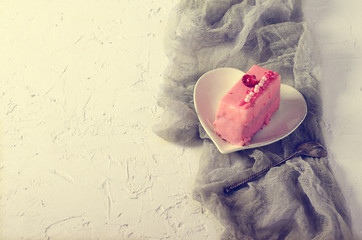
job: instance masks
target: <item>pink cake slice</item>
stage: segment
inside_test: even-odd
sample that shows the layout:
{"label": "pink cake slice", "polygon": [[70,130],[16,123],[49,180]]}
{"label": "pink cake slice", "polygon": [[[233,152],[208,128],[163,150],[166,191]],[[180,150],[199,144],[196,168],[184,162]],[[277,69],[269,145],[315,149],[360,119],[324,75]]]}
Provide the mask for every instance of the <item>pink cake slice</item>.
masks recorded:
{"label": "pink cake slice", "polygon": [[273,113],[279,108],[280,100],[280,87],[281,83],[280,76],[276,73],[256,65],[253,65],[250,69],[229,91],[220,101],[216,116],[214,123],[214,130],[219,136],[231,144],[244,146],[249,144],[252,138],[263,126],[268,124]]}

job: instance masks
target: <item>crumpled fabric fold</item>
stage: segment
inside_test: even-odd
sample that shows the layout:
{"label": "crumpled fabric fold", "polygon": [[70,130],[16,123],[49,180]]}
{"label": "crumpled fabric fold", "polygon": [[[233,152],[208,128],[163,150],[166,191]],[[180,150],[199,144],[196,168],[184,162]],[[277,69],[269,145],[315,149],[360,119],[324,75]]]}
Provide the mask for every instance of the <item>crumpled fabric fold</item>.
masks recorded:
{"label": "crumpled fabric fold", "polygon": [[[192,197],[211,211],[226,229],[221,239],[352,239],[350,214],[342,194],[328,164],[328,157],[320,158],[296,157],[280,166],[273,168],[258,180],[250,182],[247,186],[232,194],[225,194],[222,188],[236,183],[291,154],[300,143],[313,140],[323,143],[322,112],[322,101],[319,87],[321,74],[313,40],[308,24],[303,21],[301,1],[294,0],[183,0],[175,8],[170,16],[165,43],[165,48],[169,63],[164,75],[164,80],[157,104],[165,110],[153,128],[156,134],[171,142],[186,144],[201,138],[203,142],[203,151]],[[245,71],[255,64],[276,71],[281,75],[283,83],[294,87],[300,91],[306,99],[308,110],[307,118],[292,134],[282,140],[267,146],[222,155],[208,137],[199,122],[193,106],[193,89],[196,82],[201,75],[212,69],[222,67],[233,67]]]}

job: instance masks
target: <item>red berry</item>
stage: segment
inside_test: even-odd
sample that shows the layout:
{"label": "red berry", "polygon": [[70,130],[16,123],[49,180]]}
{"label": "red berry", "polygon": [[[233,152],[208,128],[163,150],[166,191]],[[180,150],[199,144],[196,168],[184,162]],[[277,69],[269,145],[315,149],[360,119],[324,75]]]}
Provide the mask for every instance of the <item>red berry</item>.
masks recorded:
{"label": "red berry", "polygon": [[242,78],[242,80],[245,85],[249,87],[253,87],[260,82],[258,81],[260,80],[257,80],[255,75],[251,75],[245,74]]}

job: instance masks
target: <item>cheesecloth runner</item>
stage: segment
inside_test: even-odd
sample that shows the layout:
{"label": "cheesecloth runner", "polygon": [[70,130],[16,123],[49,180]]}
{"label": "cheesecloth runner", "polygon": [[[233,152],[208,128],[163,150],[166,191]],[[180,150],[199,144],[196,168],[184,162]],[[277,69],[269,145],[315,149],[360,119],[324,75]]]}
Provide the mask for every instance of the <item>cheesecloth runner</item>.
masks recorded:
{"label": "cheesecloth runner", "polygon": [[[344,198],[328,165],[328,158],[316,158],[296,157],[281,166],[273,168],[264,176],[238,191],[229,195],[223,194],[223,187],[237,182],[291,154],[299,143],[312,140],[323,142],[321,119],[321,99],[319,89],[320,71],[313,48],[314,44],[302,15],[301,0],[183,0],[174,9],[170,16],[165,44],[166,53],[169,59],[169,65],[165,71],[162,89],[159,94],[158,103],[163,109],[163,114],[153,128],[156,134],[169,141],[187,145],[198,139],[203,139],[203,151],[192,197],[212,212],[225,227],[222,239],[352,239],[350,217]],[[193,88],[198,78],[207,71],[220,67],[232,67],[247,71],[254,63],[277,72],[282,76],[282,83],[293,86],[303,94],[307,102],[308,114],[302,125],[290,136],[269,146],[228,154],[220,154],[199,123],[193,105]]]}

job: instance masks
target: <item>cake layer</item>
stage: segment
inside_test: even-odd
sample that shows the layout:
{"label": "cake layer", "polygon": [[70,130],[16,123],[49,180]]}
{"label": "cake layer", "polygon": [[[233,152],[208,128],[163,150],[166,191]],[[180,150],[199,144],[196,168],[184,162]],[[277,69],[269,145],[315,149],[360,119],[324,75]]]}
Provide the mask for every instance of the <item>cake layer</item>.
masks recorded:
{"label": "cake layer", "polygon": [[259,66],[255,65],[230,89],[230,91],[224,95],[219,104],[214,123],[214,128],[216,133],[225,140],[233,144],[242,146],[250,143],[251,139],[263,126],[268,124],[273,113],[279,108],[280,100],[280,77],[279,75]]}

